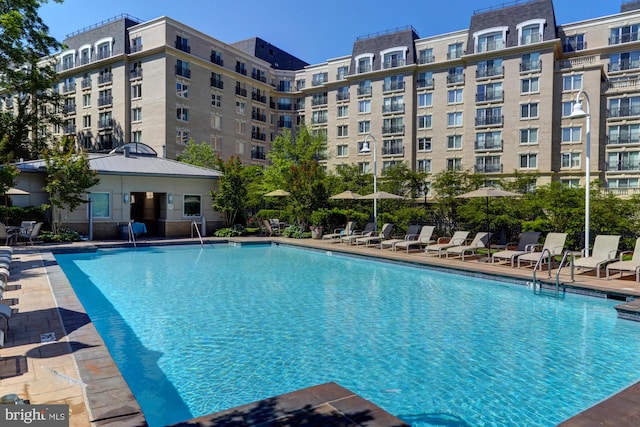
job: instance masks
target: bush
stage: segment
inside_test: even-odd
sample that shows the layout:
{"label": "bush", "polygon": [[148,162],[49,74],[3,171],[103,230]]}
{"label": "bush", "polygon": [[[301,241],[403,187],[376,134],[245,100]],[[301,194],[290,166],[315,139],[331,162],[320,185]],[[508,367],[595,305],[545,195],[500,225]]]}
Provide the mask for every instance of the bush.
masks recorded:
{"label": "bush", "polygon": [[50,231],[42,231],[39,235],[40,240],[47,242],[73,242],[82,240],[80,233],[69,229],[61,228],[58,235]]}
{"label": "bush", "polygon": [[282,235],[284,237],[299,238],[297,239],[304,238],[310,238],[312,234],[308,231],[303,230],[300,226],[292,225],[287,227],[283,230]]}
{"label": "bush", "polygon": [[245,235],[246,231],[245,227],[239,224],[234,224],[232,227],[219,229],[213,234],[217,237],[235,237]]}

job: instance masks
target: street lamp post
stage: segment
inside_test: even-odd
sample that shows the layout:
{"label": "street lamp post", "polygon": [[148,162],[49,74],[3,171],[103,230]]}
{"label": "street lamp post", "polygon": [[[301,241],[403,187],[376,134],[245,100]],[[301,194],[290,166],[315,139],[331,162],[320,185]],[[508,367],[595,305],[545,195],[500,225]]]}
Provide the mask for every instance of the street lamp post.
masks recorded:
{"label": "street lamp post", "polygon": [[[588,94],[581,89],[578,93],[569,118],[573,119],[580,118],[586,118],[586,141],[585,154],[586,170],[585,177],[586,181],[585,190],[585,233],[584,231],[585,247],[584,252],[585,256],[589,256],[590,228],[590,132],[591,123],[590,108],[590,102]],[[583,109],[580,99],[583,94],[586,101],[586,113]]]}
{"label": "street lamp post", "polygon": [[[377,145],[377,141],[371,134],[367,134],[364,139],[363,144],[361,148],[360,153],[367,154],[371,152],[371,150],[368,141],[370,137],[374,143],[373,150],[373,190],[374,194],[377,193]],[[373,203],[373,212],[374,226],[377,231],[377,200],[374,196]]]}

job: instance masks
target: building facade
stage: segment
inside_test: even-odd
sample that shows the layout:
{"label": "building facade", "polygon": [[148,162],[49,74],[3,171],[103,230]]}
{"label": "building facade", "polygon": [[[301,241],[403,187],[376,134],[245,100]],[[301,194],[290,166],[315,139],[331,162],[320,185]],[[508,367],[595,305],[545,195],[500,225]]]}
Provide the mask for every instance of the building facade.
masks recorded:
{"label": "building facade", "polygon": [[[327,170],[333,171],[345,164],[358,165],[363,172],[373,172],[374,149],[378,174],[401,161],[413,169],[432,173],[458,168],[486,175],[488,182],[522,173],[536,173],[539,185],[557,180],[569,186],[584,186],[586,168],[610,190],[622,195],[640,191],[640,2],[624,1],[618,14],[567,24],[556,24],[552,0],[527,0],[473,12],[468,29],[421,38],[412,27],[358,38],[350,54],[310,65],[257,37],[230,45],[166,17],[144,22],[125,16],[70,35],[64,42],[68,49],[57,55],[60,79],[59,89],[64,98],[65,125],[55,131],[60,135],[73,135],[89,151],[108,150],[128,142],[144,142],[171,159],[179,155],[188,140],[209,143],[224,159],[237,154],[246,164],[264,165],[271,142],[281,131],[304,124],[327,138]],[[579,92],[589,109],[591,152],[587,166],[586,119],[569,118]],[[370,152],[362,153],[364,142],[372,146]]]}

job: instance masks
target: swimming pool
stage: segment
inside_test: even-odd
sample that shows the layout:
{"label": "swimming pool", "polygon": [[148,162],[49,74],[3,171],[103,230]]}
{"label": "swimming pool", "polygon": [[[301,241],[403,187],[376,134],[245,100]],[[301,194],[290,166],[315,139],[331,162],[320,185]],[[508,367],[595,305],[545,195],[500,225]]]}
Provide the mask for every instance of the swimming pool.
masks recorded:
{"label": "swimming pool", "polygon": [[130,386],[151,426],[165,425],[333,380],[413,425],[554,425],[610,395],[640,378],[640,324],[615,318],[614,301],[572,295],[559,299],[537,296],[525,287],[389,263],[281,246],[242,246],[213,245],[140,248],[136,250],[101,250],[96,253],[55,255]]}

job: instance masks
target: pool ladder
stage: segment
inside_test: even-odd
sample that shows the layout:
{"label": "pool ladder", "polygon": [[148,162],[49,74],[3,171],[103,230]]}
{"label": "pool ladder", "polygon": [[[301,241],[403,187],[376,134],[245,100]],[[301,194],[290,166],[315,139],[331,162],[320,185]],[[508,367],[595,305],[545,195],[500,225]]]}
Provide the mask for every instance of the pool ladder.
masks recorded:
{"label": "pool ladder", "polygon": [[191,238],[195,237],[194,236],[194,229],[200,241],[201,245],[203,245],[204,244],[198,225],[196,221],[192,221],[191,226]]}
{"label": "pool ladder", "polygon": [[137,247],[135,236],[135,234],[133,231],[133,224],[132,222],[128,222],[127,225],[129,242],[133,242],[134,247],[138,248]]}
{"label": "pool ladder", "polygon": [[543,250],[540,257],[536,263],[533,272],[533,276],[532,287],[535,294],[540,295],[551,295],[557,298],[564,298],[566,290],[564,285],[560,286],[560,274],[563,268],[566,264],[567,259],[571,257],[570,268],[571,280],[574,281],[573,252],[566,250],[556,272],[555,283],[555,288],[547,287],[543,287],[542,282],[537,281],[537,271],[545,259],[545,253],[547,254],[548,266],[548,278],[551,279],[551,267],[553,254],[548,248]]}

